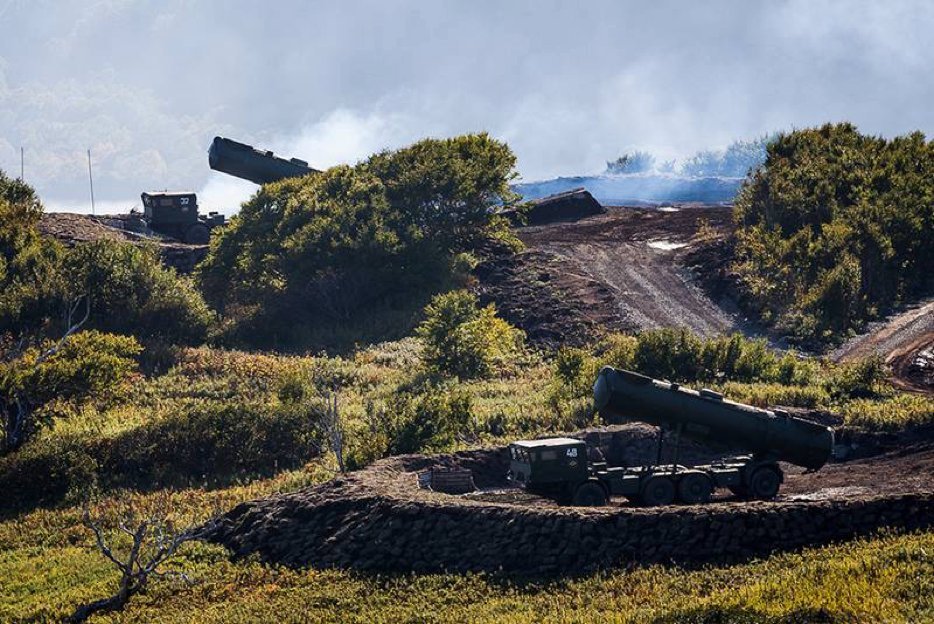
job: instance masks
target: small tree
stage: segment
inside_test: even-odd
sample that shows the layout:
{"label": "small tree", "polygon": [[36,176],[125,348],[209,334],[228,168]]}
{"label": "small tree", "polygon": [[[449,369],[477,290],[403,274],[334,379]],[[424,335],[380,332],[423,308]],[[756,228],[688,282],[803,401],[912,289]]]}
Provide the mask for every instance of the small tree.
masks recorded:
{"label": "small tree", "polygon": [[[93,533],[98,551],[115,566],[121,575],[117,591],[111,596],[79,606],[66,621],[74,623],[83,622],[96,613],[122,610],[132,596],[145,590],[151,578],[174,578],[190,584],[190,578],[182,571],[164,568],[178,553],[180,547],[185,543],[197,539],[206,526],[190,526],[180,530],[168,517],[167,508],[164,501],[151,513],[140,518],[131,506],[116,523],[116,528],[108,531],[102,518],[93,518],[87,506],[83,514],[83,524]],[[120,538],[127,546],[118,549],[113,543]]]}
{"label": "small tree", "polygon": [[327,437],[331,450],[334,454],[341,474],[346,471],[344,459],[344,425],[338,407],[338,396],[336,392],[330,392],[325,397],[325,409],[321,419],[320,425]]}
{"label": "small tree", "polygon": [[443,375],[465,378],[484,377],[490,375],[495,368],[520,350],[524,339],[524,333],[496,315],[496,308],[491,304],[480,309],[476,296],[466,291],[455,291],[435,296],[425,310],[425,319],[416,330],[424,345],[423,359],[430,369]]}

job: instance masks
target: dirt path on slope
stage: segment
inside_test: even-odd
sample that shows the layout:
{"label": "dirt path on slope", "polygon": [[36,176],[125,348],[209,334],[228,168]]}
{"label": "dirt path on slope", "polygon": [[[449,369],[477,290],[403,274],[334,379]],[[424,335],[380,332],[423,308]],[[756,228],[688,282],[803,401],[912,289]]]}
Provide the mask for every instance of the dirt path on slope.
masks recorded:
{"label": "dirt path on slope", "polygon": [[[521,306],[524,311],[537,305],[531,300],[543,297],[528,292],[524,297],[518,292],[532,282],[547,286],[554,299],[566,306],[578,306],[582,309],[569,317],[585,316],[590,324],[608,329],[633,331],[663,327],[687,327],[703,337],[746,330],[746,325],[737,311],[714,302],[694,281],[694,277],[683,261],[684,254],[696,244],[695,236],[703,223],[717,232],[725,232],[731,227],[729,206],[686,205],[664,209],[609,207],[607,213],[574,221],[523,228],[517,232],[529,250],[509,262],[547,267],[537,271],[531,267],[511,283],[503,284],[502,292],[488,293],[498,306],[510,308],[509,297],[530,300]],[[519,323],[534,326],[523,328],[534,333],[537,328],[524,317]]]}
{"label": "dirt path on slope", "polygon": [[843,362],[874,355],[880,355],[892,370],[892,381],[902,389],[934,394],[934,298],[926,300],[871,327],[869,332],[853,338],[830,354],[834,360]]}

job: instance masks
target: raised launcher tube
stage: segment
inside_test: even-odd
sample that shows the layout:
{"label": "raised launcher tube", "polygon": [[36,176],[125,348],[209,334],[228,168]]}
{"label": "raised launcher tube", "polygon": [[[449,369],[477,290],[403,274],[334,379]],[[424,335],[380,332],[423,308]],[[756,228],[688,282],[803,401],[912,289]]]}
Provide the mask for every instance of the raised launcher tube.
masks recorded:
{"label": "raised launcher tube", "polygon": [[607,422],[638,421],[672,430],[688,438],[715,448],[725,448],[751,453],[758,457],[787,462],[813,470],[821,468],[831,457],[834,442],[831,428],[792,416],[780,410],[766,410],[724,399],[721,394],[708,390],[697,391],[681,387],[677,384],[657,380],[629,371],[604,367],[599,373],[593,389],[596,408]]}
{"label": "raised launcher tube", "polygon": [[272,151],[259,150],[249,145],[221,137],[215,137],[209,150],[209,165],[211,169],[260,184],[265,184],[293,177],[300,177],[318,171],[308,166],[308,162],[295,158],[287,159],[276,156]]}

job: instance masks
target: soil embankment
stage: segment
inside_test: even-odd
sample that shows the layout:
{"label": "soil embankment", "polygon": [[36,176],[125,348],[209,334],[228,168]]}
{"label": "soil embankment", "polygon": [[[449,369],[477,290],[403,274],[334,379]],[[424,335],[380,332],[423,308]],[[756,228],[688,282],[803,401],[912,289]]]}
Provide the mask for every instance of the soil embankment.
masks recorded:
{"label": "soil embankment", "polygon": [[731,228],[731,208],[720,205],[683,205],[658,208],[630,207],[608,207],[606,213],[579,219],[520,228],[517,233],[528,248],[522,253],[490,260],[477,267],[478,291],[483,302],[494,302],[504,317],[527,332],[531,342],[546,345],[583,343],[604,331],[634,331],[663,327],[686,327],[704,337],[737,331],[753,332],[729,300],[715,301],[696,282],[696,273],[708,269],[690,255],[698,245],[697,233],[704,227],[708,233],[723,234]]}
{"label": "soil embankment", "polygon": [[[308,565],[386,571],[500,571],[539,575],[575,573],[633,563],[734,561],[778,551],[848,539],[887,527],[903,529],[927,528],[934,524],[934,444],[927,438],[913,447],[826,467],[810,475],[788,466],[782,494],[772,502],[746,502],[723,496],[708,505],[638,508],[621,499],[604,508],[569,508],[505,487],[506,454],[502,448],[435,457],[405,456],[390,458],[320,486],[239,505],[223,517],[205,537],[228,547],[237,556],[259,555],[263,559],[294,566]],[[459,496],[447,495],[419,487],[418,473],[437,467],[470,468],[480,492]],[[654,441],[640,426],[619,428],[629,439],[629,452],[650,453]]]}
{"label": "soil embankment", "polygon": [[162,237],[152,231],[149,236],[115,227],[111,223],[118,224],[122,219],[71,213],[44,213],[39,224],[40,233],[53,237],[70,246],[80,243],[98,240],[108,240],[125,241],[141,244],[156,244],[164,264],[176,269],[180,273],[190,273],[199,262],[207,255],[208,245],[189,245]]}
{"label": "soil embankment", "polygon": [[929,393],[934,392],[934,299],[927,299],[872,326],[869,331],[846,342],[830,355],[837,361],[847,361],[874,355],[881,356],[892,369],[893,381],[903,389]]}

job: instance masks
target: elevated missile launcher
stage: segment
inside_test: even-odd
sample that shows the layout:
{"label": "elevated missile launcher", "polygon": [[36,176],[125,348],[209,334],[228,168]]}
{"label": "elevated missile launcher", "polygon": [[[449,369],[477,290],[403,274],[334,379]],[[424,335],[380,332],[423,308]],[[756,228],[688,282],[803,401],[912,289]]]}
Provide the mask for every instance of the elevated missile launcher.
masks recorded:
{"label": "elevated missile launcher", "polygon": [[275,155],[272,151],[263,150],[224,137],[215,137],[209,150],[209,165],[211,169],[260,184],[266,184],[288,178],[304,176],[318,171],[308,166],[307,162],[297,158],[286,159]]}
{"label": "elevated missile launcher", "polygon": [[[594,386],[595,407],[606,421],[612,423],[631,421],[648,423],[660,427],[656,464],[644,466],[610,467],[603,461],[588,461],[586,443],[580,440],[564,438],[514,442],[510,447],[510,480],[517,485],[567,504],[590,506],[605,505],[611,496],[622,496],[645,505],[667,505],[676,501],[687,504],[706,503],[716,488],[726,488],[744,498],[766,500],[776,497],[783,479],[779,460],[817,471],[830,459],[833,446],[833,432],[827,427],[798,418],[780,410],[765,410],[727,400],[721,394],[708,390],[696,391],[629,371],[606,368],[600,371]],[[678,449],[682,439],[691,439],[714,448],[748,453],[709,464],[689,467],[678,464]],[[670,463],[661,463],[666,432],[674,435],[674,456]]]}

